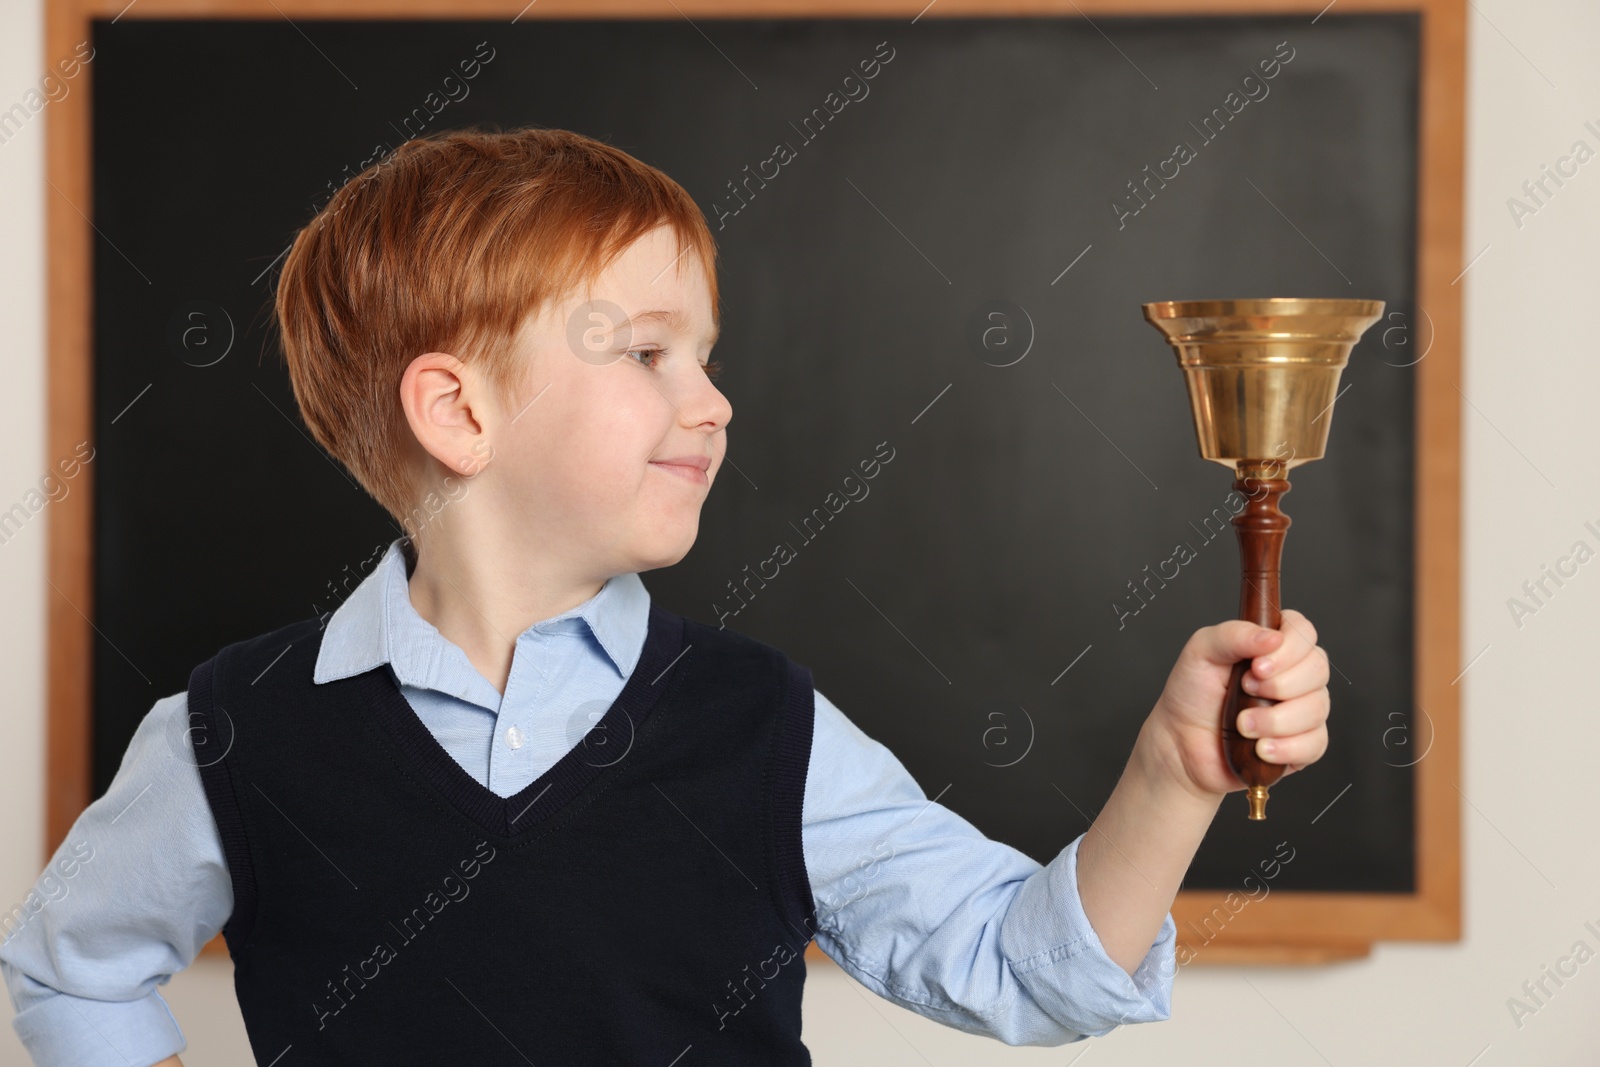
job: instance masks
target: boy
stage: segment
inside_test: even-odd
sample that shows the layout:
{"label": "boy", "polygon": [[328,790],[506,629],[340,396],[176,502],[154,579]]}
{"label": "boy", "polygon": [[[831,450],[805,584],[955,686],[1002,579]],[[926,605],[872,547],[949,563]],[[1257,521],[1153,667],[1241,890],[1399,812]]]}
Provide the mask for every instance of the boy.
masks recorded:
{"label": "boy", "polygon": [[39,884],[68,890],[10,915],[0,957],[22,1039],[37,1064],[176,1064],[185,1039],[156,990],[221,929],[235,963],[235,988],[258,1063],[809,1064],[800,1036],[803,950],[810,939],[872,991],[944,1024],[1012,1044],[1056,1045],[1169,1015],[1175,931],[1169,905],[1222,796],[1243,787],[1224,760],[1215,721],[1233,662],[1253,659],[1247,689],[1280,702],[1240,724],[1267,760],[1300,769],[1327,747],[1328,664],[1305,617],[1287,611],[1281,632],[1234,620],[1198,631],[1184,647],[1116,788],[1091,827],[1044,867],[928,799],[898,761],[813,688],[809,671],[762,642],[655,608],[638,575],[682,559],[724,458],[731,409],[707,360],[718,330],[715,246],[695,202],[668,177],[610,146],[560,130],[502,132],[452,131],[413,140],[345,186],[299,234],[283,267],[276,307],[293,385],[306,425],[407,531],[337,611],[224,647],[142,721],[109,791],[82,814]]}

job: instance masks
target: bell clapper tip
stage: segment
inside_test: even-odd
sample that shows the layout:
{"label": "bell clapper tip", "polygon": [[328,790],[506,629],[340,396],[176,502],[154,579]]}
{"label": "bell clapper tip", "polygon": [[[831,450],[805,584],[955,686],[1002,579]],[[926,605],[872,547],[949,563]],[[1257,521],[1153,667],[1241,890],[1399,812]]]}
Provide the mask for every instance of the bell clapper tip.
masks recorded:
{"label": "bell clapper tip", "polygon": [[1246,794],[1249,805],[1249,819],[1260,821],[1266,818],[1265,809],[1268,793],[1267,787],[1262,785],[1249,786]]}

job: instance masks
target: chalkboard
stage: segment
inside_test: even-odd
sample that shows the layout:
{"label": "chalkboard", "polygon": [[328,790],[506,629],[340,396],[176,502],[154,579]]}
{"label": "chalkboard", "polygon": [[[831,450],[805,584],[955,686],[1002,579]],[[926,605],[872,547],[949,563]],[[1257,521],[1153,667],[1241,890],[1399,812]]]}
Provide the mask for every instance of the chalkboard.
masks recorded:
{"label": "chalkboard", "polygon": [[[721,249],[723,389],[733,404],[728,457],[685,561],[643,577],[658,604],[774,643],[813,670],[817,687],[904,762],[930,796],[1044,863],[1084,828],[1106,799],[1182,642],[1193,629],[1232,616],[1238,592],[1227,470],[1198,458],[1180,371],[1139,305],[1150,300],[1272,296],[1382,298],[1390,315],[1354,350],[1324,459],[1293,472],[1283,600],[1314,620],[1335,665],[1331,750],[1320,763],[1274,787],[1266,823],[1247,822],[1242,798],[1228,798],[1195,861],[1186,889],[1234,888],[1286,839],[1295,850],[1275,889],[1404,894],[1415,890],[1415,770],[1392,733],[1413,711],[1415,348],[1404,331],[1417,310],[1419,16],[1405,13],[1306,17],[824,19],[385,21],[122,20],[93,22],[93,617],[93,793],[103,793],[140,718],[222,644],[330,609],[399,531],[305,431],[266,326],[276,269],[292,235],[340,183],[414,133],[477,124],[567,127],[614,144],[676,177],[704,208]],[[1163,583],[1147,581],[1181,545],[1194,556]]]}

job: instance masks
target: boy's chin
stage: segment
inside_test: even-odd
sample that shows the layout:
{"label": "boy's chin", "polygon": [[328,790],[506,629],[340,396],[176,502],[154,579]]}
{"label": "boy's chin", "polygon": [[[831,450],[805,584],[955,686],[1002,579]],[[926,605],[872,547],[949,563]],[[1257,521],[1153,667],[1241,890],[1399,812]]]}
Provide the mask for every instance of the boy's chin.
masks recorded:
{"label": "boy's chin", "polygon": [[655,570],[675,565],[687,556],[697,537],[698,529],[697,523],[686,536],[669,543],[659,539],[646,550],[639,553],[637,571]]}

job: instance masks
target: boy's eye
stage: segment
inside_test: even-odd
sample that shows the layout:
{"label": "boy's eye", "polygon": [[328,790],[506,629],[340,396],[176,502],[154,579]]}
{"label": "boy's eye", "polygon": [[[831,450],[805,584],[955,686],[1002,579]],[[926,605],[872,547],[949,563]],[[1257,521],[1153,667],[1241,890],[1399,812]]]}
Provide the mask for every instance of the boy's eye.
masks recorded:
{"label": "boy's eye", "polygon": [[[654,367],[656,358],[662,356],[662,350],[650,348],[630,349],[626,354],[630,356],[641,356],[640,363],[645,366]],[[722,368],[722,363],[716,360],[712,360],[701,366],[709,379],[715,381],[718,377]]]}

